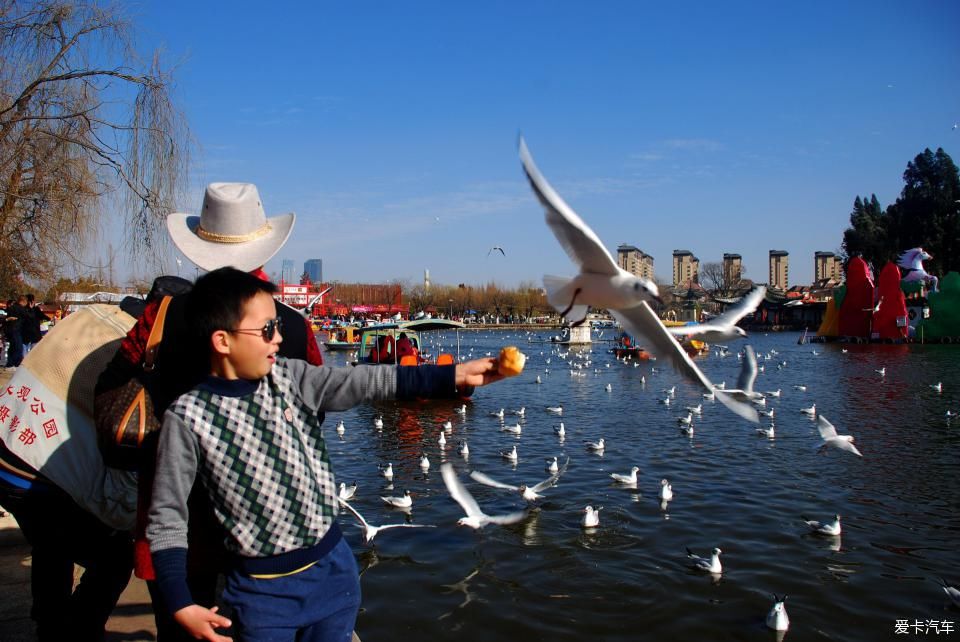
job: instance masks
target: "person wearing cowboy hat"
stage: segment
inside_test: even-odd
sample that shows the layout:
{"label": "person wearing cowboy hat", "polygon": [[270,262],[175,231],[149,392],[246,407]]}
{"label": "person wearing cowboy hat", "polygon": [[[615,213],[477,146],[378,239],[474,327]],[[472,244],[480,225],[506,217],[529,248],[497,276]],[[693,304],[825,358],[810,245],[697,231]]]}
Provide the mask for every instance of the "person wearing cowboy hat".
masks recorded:
{"label": "person wearing cowboy hat", "polygon": [[[269,281],[262,268],[283,246],[291,234],[296,218],[294,212],[267,217],[257,187],[253,183],[216,183],[207,185],[199,214],[173,212],[167,218],[167,228],[170,238],[185,257],[205,271],[231,266]],[[149,303],[97,384],[96,395],[117,389],[135,375],[141,377],[153,403],[155,417],[161,422],[166,408],[204,376],[203,368],[185,348],[190,326],[185,318],[186,292],[172,297],[166,313],[163,338],[157,353],[155,369],[145,377],[142,368],[147,340],[159,310],[160,299]],[[191,495],[190,513],[189,584],[198,599],[211,604],[216,598],[217,578],[223,566],[223,535],[203,492],[196,489]],[[155,432],[149,442],[145,442],[138,470],[139,501],[134,551],[134,572],[147,582],[153,601],[159,642],[191,639],[167,611],[155,582],[155,574],[145,534],[146,520],[154,477],[154,455],[159,434]],[[288,358],[303,360],[313,365],[323,365],[322,356],[307,317],[278,301],[277,313],[282,322],[284,339],[279,354]]]}

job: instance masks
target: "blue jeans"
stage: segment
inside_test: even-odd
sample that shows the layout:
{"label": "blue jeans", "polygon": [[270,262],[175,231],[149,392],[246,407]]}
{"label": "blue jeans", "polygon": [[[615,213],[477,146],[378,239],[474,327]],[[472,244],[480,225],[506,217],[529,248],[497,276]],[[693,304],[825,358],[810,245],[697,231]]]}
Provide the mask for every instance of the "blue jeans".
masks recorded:
{"label": "blue jeans", "polygon": [[353,554],[345,539],[341,540],[329,553],[308,569],[292,575],[270,579],[253,578],[233,570],[228,575],[222,600],[232,610],[233,628],[237,640],[244,642],[350,642],[360,604],[359,574]]}

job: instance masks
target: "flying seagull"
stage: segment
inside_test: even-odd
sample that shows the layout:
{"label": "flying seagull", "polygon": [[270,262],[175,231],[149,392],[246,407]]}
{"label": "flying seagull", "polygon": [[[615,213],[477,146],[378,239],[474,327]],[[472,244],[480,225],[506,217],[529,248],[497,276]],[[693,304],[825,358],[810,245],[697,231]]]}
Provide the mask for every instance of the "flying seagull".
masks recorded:
{"label": "flying seagull", "polygon": [[555,473],[546,479],[532,486],[524,485],[515,486],[500,482],[477,470],[473,470],[470,474],[471,478],[480,483],[489,486],[513,491],[519,493],[527,502],[533,502],[543,497],[538,493],[555,485],[569,464],[569,459],[568,457],[566,463]]}
{"label": "flying seagull", "polygon": [[345,500],[339,499],[340,504],[353,514],[358,521],[363,533],[364,543],[371,544],[379,532],[387,529],[405,527],[420,527],[433,528],[436,526],[430,525],[405,523],[391,524],[376,526],[370,524]]}
{"label": "flying seagull", "polygon": [[499,246],[492,246],[488,251],[488,256],[494,252],[494,251],[498,251],[504,256],[505,256],[505,252],[503,248]]}
{"label": "flying seagull", "polygon": [[714,391],[722,397],[730,396],[739,401],[751,401],[758,402],[765,398],[761,393],[754,391],[754,385],[758,372],[757,362],[754,349],[750,345],[746,345],[744,351],[745,355],[742,361],[741,368],[741,372],[739,376],[736,389],[719,388]]}
{"label": "flying seagull", "polygon": [[862,458],[862,455],[853,443],[855,437],[848,435],[838,435],[836,428],[822,415],[817,415],[818,429],[823,440],[816,448],[822,449],[828,446],[832,446],[841,450],[846,450]]}
{"label": "flying seagull", "polygon": [[[619,267],[596,234],[562,199],[539,172],[522,138],[519,151],[524,170],[534,192],[544,208],[546,222],[562,247],[580,270],[575,278],[545,276],[544,281],[549,303],[569,319],[585,320],[588,306],[609,309],[614,317],[631,335],[644,337],[649,348],[658,356],[668,359],[681,374],[712,392],[714,387],[665,327],[647,302],[660,300],[658,288],[652,281],[632,275]],[[758,412],[747,404],[722,396],[719,401],[735,413],[755,423],[759,423]]]}
{"label": "flying seagull", "polygon": [[504,525],[516,523],[527,517],[527,512],[523,511],[497,516],[490,516],[483,513],[476,501],[460,481],[451,464],[445,462],[441,467],[441,474],[445,484],[452,497],[463,509],[466,515],[458,520],[458,525],[468,526],[475,529],[479,529],[490,523]]}
{"label": "flying seagull", "polygon": [[747,336],[745,331],[736,325],[743,317],[755,311],[765,296],[766,290],[765,286],[759,286],[741,298],[739,302],[722,314],[705,323],[669,328],[669,332],[677,336],[683,336],[711,343],[720,343]]}

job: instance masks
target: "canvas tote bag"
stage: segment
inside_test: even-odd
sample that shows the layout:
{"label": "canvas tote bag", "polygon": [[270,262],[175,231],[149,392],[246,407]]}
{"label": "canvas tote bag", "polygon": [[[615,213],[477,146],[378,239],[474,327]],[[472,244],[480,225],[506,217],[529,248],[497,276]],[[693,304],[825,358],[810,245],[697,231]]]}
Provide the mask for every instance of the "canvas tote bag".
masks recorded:
{"label": "canvas tote bag", "polygon": [[81,506],[114,529],[133,529],[136,511],[137,482],[135,473],[106,467],[99,449],[93,417],[94,387],[99,376],[118,349],[121,342],[136,320],[116,305],[92,304],[74,312],[55,325],[28,354],[9,382],[0,389],[0,436],[7,448],[67,493]]}

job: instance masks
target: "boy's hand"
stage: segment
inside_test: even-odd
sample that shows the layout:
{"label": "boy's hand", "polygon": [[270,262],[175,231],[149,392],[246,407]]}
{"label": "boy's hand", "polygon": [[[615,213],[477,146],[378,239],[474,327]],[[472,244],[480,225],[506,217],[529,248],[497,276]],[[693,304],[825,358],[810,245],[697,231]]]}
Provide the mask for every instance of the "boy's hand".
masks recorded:
{"label": "boy's hand", "polygon": [[497,359],[489,357],[464,362],[456,365],[456,370],[455,381],[457,386],[482,386],[503,379],[503,375],[499,374],[497,366]]}
{"label": "boy's hand", "polygon": [[173,616],[176,621],[194,638],[208,640],[212,642],[232,642],[232,638],[217,634],[214,629],[231,626],[231,621],[225,617],[217,614],[218,607],[214,606],[210,609],[194,604],[176,611]]}

